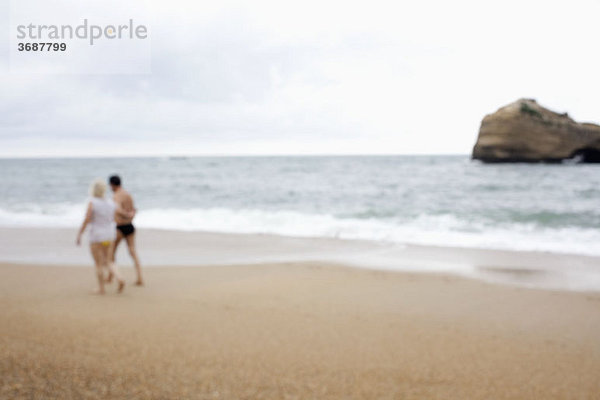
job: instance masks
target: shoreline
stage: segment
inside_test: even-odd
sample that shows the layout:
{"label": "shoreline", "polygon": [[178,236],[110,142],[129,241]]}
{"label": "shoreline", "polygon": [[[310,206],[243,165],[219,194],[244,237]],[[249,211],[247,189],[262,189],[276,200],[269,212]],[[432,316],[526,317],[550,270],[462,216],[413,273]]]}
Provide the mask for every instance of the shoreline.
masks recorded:
{"label": "shoreline", "polygon": [[[456,276],[504,285],[543,289],[590,292],[600,292],[600,257],[581,255],[557,253],[414,245],[341,239],[290,237],[266,234],[241,234],[206,232],[192,232],[149,229],[140,229],[136,238],[142,263],[146,267],[169,266],[196,266],[239,265],[285,262],[321,262],[366,269],[415,273],[436,273]],[[83,266],[92,264],[86,244],[76,248],[74,242],[75,230],[68,228],[0,228],[0,263]],[[131,262],[122,244],[117,255],[118,265],[130,266]]]}

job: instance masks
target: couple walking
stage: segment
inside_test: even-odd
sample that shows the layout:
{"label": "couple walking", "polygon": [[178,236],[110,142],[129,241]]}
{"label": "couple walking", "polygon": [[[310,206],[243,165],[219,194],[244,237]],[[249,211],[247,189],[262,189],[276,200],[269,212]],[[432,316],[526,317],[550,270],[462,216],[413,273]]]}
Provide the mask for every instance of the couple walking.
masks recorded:
{"label": "couple walking", "polygon": [[[84,220],[79,231],[76,241],[77,245],[81,245],[81,237],[88,226],[90,227],[89,234],[90,250],[95,263],[97,276],[99,284],[98,294],[105,294],[104,285],[112,281],[113,277],[118,281],[118,293],[123,291],[125,283],[115,264],[115,256],[117,248],[121,241],[125,239],[136,269],[137,279],[135,284],[139,286],[143,285],[140,265],[135,247],[135,229],[132,222],[136,212],[131,195],[121,187],[121,180],[119,176],[114,175],[109,178],[109,183],[113,193],[113,199],[106,198],[107,185],[104,180],[99,178],[94,181],[90,188],[91,199],[88,205]],[[108,275],[105,279],[104,269],[108,269]]]}

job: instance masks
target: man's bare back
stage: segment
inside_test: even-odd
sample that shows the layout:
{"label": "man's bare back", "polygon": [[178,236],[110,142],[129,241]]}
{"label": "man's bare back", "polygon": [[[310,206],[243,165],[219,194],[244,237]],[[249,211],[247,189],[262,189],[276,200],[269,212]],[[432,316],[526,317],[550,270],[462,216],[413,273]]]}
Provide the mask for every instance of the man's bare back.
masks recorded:
{"label": "man's bare back", "polygon": [[[115,191],[113,199],[116,205],[126,212],[134,212],[135,210],[133,200],[131,195],[123,188],[119,188],[119,190]],[[117,213],[115,215],[115,221],[117,225],[124,225],[129,224],[133,221],[133,216],[130,217]]]}

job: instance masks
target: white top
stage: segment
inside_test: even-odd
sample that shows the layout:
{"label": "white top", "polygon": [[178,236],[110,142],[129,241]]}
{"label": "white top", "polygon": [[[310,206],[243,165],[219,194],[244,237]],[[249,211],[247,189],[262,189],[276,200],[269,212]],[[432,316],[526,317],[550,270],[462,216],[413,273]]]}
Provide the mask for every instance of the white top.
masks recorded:
{"label": "white top", "polygon": [[92,206],[92,216],[90,224],[89,239],[90,243],[109,241],[113,241],[116,236],[116,227],[114,219],[115,211],[116,207],[114,203],[111,199],[92,197],[91,200]]}

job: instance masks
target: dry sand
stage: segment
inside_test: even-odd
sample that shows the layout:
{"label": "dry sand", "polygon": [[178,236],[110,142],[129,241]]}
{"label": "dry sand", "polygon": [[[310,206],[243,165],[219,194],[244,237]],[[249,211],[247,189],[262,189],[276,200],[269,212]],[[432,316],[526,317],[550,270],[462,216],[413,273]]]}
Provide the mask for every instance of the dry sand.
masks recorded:
{"label": "dry sand", "polygon": [[[535,290],[490,284],[456,277],[363,270],[319,263],[278,263],[236,266],[146,268],[146,288],[127,287],[124,294],[116,295],[113,286],[106,296],[90,295],[95,283],[92,268],[1,264],[0,270],[0,399],[16,398],[217,399],[600,399],[600,294]],[[133,270],[124,269],[129,282],[133,281]]]}

